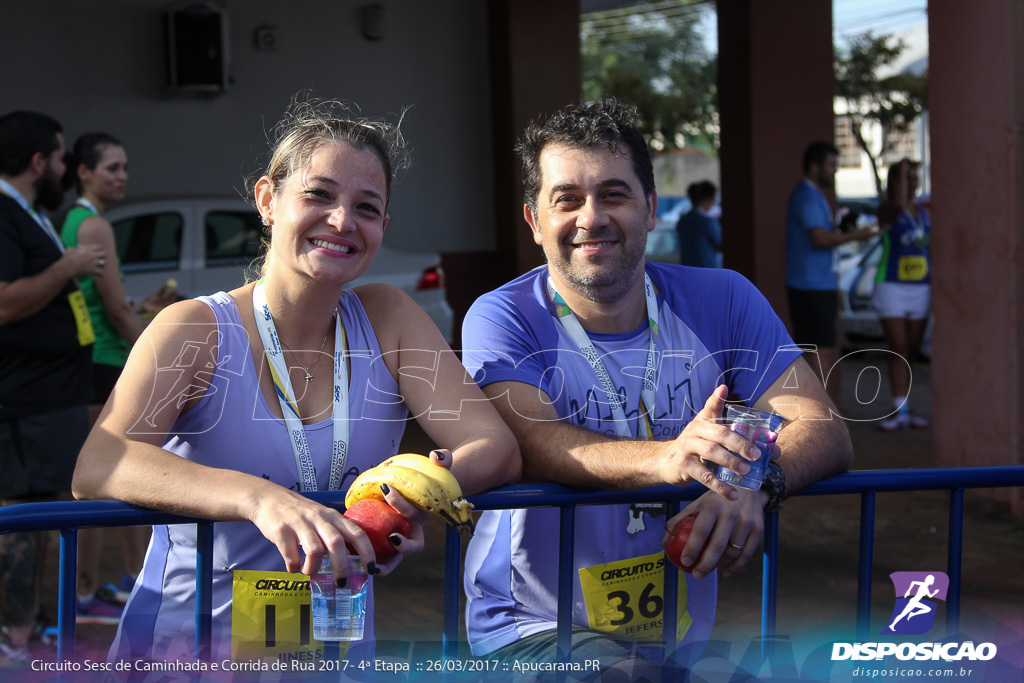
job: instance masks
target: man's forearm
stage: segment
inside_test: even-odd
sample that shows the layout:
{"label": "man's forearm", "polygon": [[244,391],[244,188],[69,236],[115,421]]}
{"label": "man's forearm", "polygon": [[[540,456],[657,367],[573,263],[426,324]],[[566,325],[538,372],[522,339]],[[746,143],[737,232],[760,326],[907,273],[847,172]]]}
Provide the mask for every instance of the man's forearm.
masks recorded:
{"label": "man's forearm", "polygon": [[780,431],[777,442],[781,454],[777,462],[785,474],[788,494],[798,491],[817,481],[848,469],[852,464],[854,450],[844,421],[834,413],[833,406],[819,380],[803,358],[797,358],[772,384],[753,407],[770,412],[777,412],[789,421]]}
{"label": "man's forearm", "polygon": [[785,473],[788,493],[792,494],[820,480],[849,469],[853,461],[853,450],[848,431],[841,418],[833,415],[823,419],[799,419],[788,425],[780,432],[777,443],[781,454],[778,463]]}
{"label": "man's forearm", "polygon": [[46,269],[35,275],[0,284],[0,325],[11,323],[31,316],[40,311],[56,297],[63,289],[72,275],[66,259],[62,258]]}
{"label": "man's forearm", "polygon": [[543,428],[523,428],[522,424],[512,425],[523,455],[523,481],[551,481],[577,486],[616,490],[631,490],[664,483],[654,476],[651,461],[660,447],[658,442],[614,438],[559,422],[544,424]]}

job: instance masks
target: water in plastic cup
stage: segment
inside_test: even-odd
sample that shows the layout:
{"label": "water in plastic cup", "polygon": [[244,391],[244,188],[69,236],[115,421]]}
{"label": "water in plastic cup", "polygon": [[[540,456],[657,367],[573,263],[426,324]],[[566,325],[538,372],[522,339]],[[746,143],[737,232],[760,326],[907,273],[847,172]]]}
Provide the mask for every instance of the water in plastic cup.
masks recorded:
{"label": "water in plastic cup", "polygon": [[747,461],[750,467],[748,474],[742,477],[723,465],[718,467],[718,479],[735,487],[756,491],[760,490],[766,469],[779,431],[786,420],[780,416],[743,406],[727,405],[722,422],[732,430],[752,442],[761,450],[761,457],[756,461]]}
{"label": "water in plastic cup", "polygon": [[338,588],[333,576],[330,558],[325,555],[318,573],[311,579],[311,596],[313,631],[313,638],[320,641],[354,641],[363,639],[368,585],[368,578],[358,556],[348,556],[349,571],[346,588]]}

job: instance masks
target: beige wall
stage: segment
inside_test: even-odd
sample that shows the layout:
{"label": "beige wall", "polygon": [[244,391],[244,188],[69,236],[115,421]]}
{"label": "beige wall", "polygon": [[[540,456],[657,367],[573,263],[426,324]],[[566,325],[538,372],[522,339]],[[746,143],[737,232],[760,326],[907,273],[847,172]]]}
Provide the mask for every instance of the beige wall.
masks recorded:
{"label": "beige wall", "polygon": [[[415,164],[396,188],[386,244],[432,251],[494,249],[488,4],[474,0],[383,0],[383,39],[369,42],[360,33],[359,0],[248,0],[227,3],[232,84],[224,95],[169,97],[162,92],[165,52],[161,20],[168,0],[37,0],[4,3],[0,57],[3,68],[0,110],[37,109],[58,117],[70,137],[99,128],[124,140],[131,162],[128,198],[192,194],[230,195],[242,189],[244,174],[253,172],[266,146],[266,130],[273,126],[296,91],[309,88],[320,96],[356,101],[367,115],[380,115],[411,106],[404,128],[414,152]],[[275,51],[260,51],[254,44],[254,30],[263,24],[277,27],[278,45]]]}

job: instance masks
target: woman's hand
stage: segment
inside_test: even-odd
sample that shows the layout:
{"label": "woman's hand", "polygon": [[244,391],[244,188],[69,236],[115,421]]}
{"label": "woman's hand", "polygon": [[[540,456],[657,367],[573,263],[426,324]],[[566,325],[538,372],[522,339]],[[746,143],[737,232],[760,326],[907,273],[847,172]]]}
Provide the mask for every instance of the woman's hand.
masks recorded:
{"label": "woman's hand", "polygon": [[[258,498],[249,517],[263,535],[277,547],[284,561],[286,571],[313,575],[318,571],[325,553],[330,557],[336,579],[346,578],[347,574],[347,557],[350,553],[348,547],[359,555],[368,574],[389,574],[401,562],[403,555],[420,552],[424,547],[422,524],[430,515],[409,503],[402,495],[389,487],[383,492],[386,502],[410,522],[411,532],[408,537],[395,533],[389,539],[396,547],[399,554],[385,562],[377,562],[369,539],[363,530],[336,510],[319,504],[300,494],[267,482],[267,489]],[[431,451],[430,459],[437,464],[449,468],[453,460],[451,452],[446,449]]]}
{"label": "woman's hand", "polygon": [[[410,522],[411,532],[409,538],[397,533],[391,535],[390,539],[400,553],[384,563],[378,565],[382,574],[389,574],[402,560],[404,555],[421,552],[425,546],[425,541],[422,528],[423,523],[430,518],[430,514],[416,507],[410,503],[400,494],[389,488],[385,493],[385,501]],[[453,457],[451,451],[447,449],[436,449],[429,454],[430,460],[437,465],[450,469],[453,461]]]}
{"label": "woman's hand", "polygon": [[284,561],[286,571],[313,575],[318,571],[325,553],[330,556],[336,579],[347,575],[348,544],[362,557],[369,573],[378,573],[373,565],[373,549],[365,533],[353,522],[344,518],[340,512],[315,502],[301,494],[267,482],[265,490],[259,493],[249,518],[266,538],[276,545]]}

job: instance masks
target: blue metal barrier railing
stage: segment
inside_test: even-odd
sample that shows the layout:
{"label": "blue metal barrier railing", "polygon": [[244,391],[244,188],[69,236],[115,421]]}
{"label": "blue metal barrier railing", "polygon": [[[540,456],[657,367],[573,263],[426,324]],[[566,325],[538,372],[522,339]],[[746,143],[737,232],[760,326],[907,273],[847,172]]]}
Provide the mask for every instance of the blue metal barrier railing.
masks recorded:
{"label": "blue metal barrier railing", "polygon": [[[58,658],[63,662],[74,659],[75,627],[75,583],[77,572],[77,533],[80,528],[194,523],[198,525],[196,642],[195,653],[202,660],[211,649],[213,521],[148,510],[113,501],[22,504],[0,509],[0,533],[59,529],[61,534],[58,621]],[[963,502],[965,489],[1024,486],[1024,466],[855,471],[843,473],[817,483],[800,492],[800,496],[861,494],[860,546],[857,622],[858,633],[866,633],[870,616],[875,494],[903,491],[950,490],[948,566],[949,578],[947,622],[954,629],[959,622],[963,531]],[[681,501],[694,500],[707,489],[697,484],[682,488],[664,486],[634,491],[597,491],[550,484],[505,486],[470,498],[478,510],[536,507],[560,507],[562,524],[559,552],[558,650],[563,657],[569,652],[571,640],[573,525],[576,506],[583,505],[669,501],[671,515]],[[458,649],[461,559],[460,536],[449,528],[446,543],[446,561],[442,651],[445,657],[456,657]],[[775,636],[778,536],[777,514],[766,515],[763,572],[762,637],[766,643]],[[675,604],[678,573],[666,562],[663,623],[665,644],[675,644]],[[335,508],[343,507],[344,495],[338,491],[309,493],[311,499]]]}

